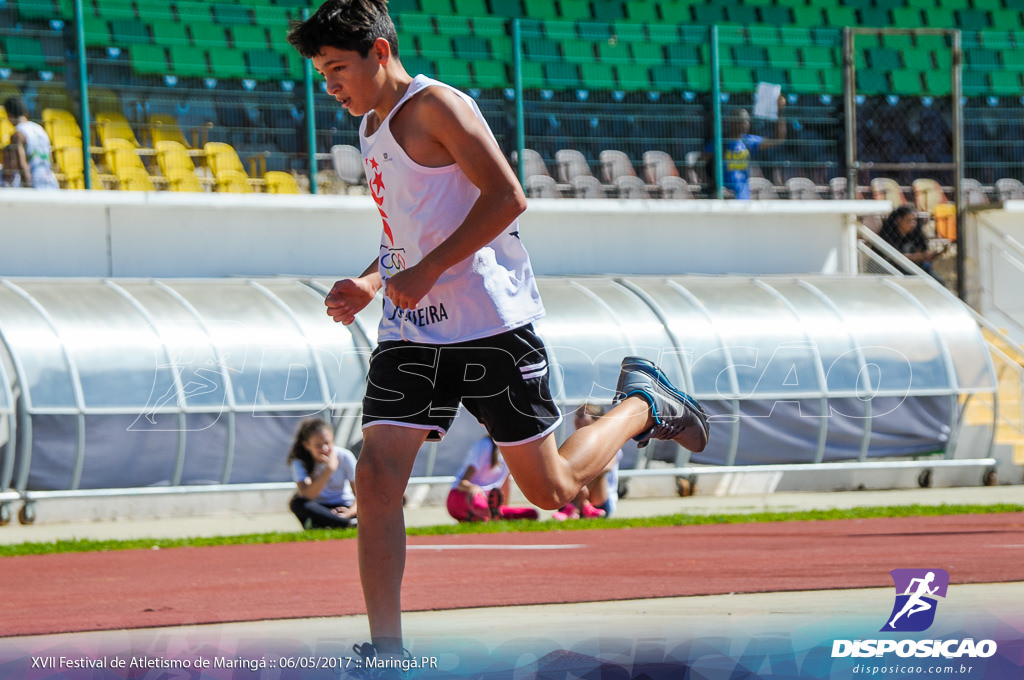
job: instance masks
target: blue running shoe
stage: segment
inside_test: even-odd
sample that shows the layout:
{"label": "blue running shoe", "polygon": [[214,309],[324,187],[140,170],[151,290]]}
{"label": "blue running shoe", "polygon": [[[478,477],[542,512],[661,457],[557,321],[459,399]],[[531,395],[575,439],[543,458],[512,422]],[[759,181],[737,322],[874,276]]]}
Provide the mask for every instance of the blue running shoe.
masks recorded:
{"label": "blue running shoe", "polygon": [[700,452],[707,446],[709,434],[708,419],[702,407],[696,400],[674,387],[662,371],[651,361],[637,357],[627,357],[622,360],[621,370],[616,389],[615,404],[631,396],[640,396],[649,402],[655,425],[633,438],[641,448],[647,445],[651,439],[674,441],[692,452]]}

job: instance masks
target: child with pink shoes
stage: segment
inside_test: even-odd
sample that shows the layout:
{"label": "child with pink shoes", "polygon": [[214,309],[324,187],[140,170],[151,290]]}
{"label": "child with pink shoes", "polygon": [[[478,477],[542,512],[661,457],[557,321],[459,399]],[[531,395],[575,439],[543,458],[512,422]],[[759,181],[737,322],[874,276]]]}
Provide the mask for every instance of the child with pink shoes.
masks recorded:
{"label": "child with pink shoes", "polygon": [[447,508],[450,515],[459,522],[486,522],[492,520],[536,520],[540,516],[536,509],[528,507],[512,507],[504,505],[504,499],[508,497],[511,479],[508,468],[497,447],[490,437],[484,437],[471,447],[448,495]]}

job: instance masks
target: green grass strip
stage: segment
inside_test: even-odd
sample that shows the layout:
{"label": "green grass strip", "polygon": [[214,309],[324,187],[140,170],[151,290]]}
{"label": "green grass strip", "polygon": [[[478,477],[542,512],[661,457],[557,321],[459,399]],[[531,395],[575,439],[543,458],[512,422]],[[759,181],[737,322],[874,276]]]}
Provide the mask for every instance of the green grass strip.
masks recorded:
{"label": "green grass strip", "polygon": [[[413,527],[406,530],[409,536],[419,536],[540,532],[591,529],[636,528],[774,522],[806,521],[1010,513],[1024,513],[1024,505],[1008,504],[976,505],[911,505],[782,512],[759,512],[728,514],[678,514],[640,518],[583,519],[562,522],[544,521],[518,521]],[[280,532],[226,536],[168,539],[97,540],[82,539],[0,545],[0,557],[123,550],[289,543],[297,542],[353,539],[357,529]]]}

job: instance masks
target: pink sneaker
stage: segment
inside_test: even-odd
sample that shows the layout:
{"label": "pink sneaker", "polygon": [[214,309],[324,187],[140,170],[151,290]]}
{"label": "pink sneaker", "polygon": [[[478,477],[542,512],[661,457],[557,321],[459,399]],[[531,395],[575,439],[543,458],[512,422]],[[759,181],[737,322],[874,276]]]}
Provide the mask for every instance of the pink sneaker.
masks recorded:
{"label": "pink sneaker", "polygon": [[581,514],[583,518],[601,518],[605,517],[606,513],[605,511],[596,507],[588,501],[582,502],[582,510]]}
{"label": "pink sneaker", "polygon": [[552,519],[558,521],[564,521],[570,519],[576,519],[580,516],[573,503],[569,503],[553,513],[552,514]]}

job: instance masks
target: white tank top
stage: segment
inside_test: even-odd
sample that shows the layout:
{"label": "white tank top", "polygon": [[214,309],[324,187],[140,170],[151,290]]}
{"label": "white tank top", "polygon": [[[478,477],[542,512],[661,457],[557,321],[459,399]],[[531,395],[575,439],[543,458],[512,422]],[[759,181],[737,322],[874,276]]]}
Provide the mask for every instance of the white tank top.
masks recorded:
{"label": "white tank top", "polygon": [[16,125],[16,130],[22,134],[26,140],[25,148],[26,156],[32,178],[32,184],[34,189],[59,189],[59,184],[52,170],[51,161],[51,147],[49,138],[42,126],[30,121],[26,121]]}
{"label": "white tank top", "polygon": [[[497,238],[468,258],[444,272],[415,310],[397,310],[386,296],[377,341],[402,340],[432,344],[448,344],[492,336],[530,323],[545,315],[527,252],[519,238],[518,221],[512,222]],[[438,168],[425,167],[413,161],[396,141],[389,127],[394,115],[408,99],[427,87],[445,87],[457,93],[487,125],[473,98],[441,82],[417,75],[402,98],[375,132],[367,137],[365,116],[360,126],[360,141],[370,191],[382,216],[383,226],[378,265],[384,285],[392,275],[414,265],[449,236],[461,224],[481,192],[456,164]]]}

